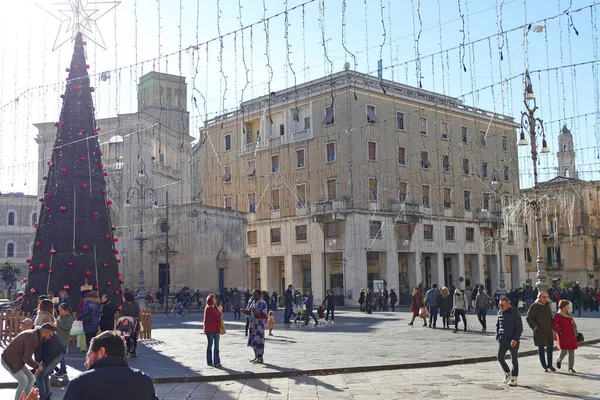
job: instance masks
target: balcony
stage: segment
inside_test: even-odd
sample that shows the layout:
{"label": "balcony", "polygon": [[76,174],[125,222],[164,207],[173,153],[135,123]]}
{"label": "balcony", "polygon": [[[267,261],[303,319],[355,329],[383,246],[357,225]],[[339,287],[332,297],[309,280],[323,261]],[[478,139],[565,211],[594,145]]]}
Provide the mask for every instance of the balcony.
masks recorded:
{"label": "balcony", "polygon": [[399,214],[398,221],[405,222],[419,222],[422,214],[420,211],[420,208],[418,204],[405,202],[401,203],[396,200],[391,202],[391,211]]}
{"label": "balcony", "polygon": [[564,259],[550,259],[546,261],[546,268],[551,271],[556,271],[563,270],[565,262]]}
{"label": "balcony", "polygon": [[[345,219],[345,213],[347,209],[347,201],[344,199],[337,199],[335,200],[318,202],[311,206],[310,209],[311,213],[316,215],[323,214],[332,214],[332,219],[334,220]],[[308,210],[308,206],[306,209]]]}

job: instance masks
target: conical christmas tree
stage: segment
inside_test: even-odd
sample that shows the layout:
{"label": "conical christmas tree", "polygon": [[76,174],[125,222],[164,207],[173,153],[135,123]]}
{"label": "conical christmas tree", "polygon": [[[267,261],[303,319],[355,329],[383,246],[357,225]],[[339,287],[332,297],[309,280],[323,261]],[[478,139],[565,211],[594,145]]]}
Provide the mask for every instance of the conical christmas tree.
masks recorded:
{"label": "conical christmas tree", "polygon": [[39,200],[42,204],[36,231],[32,257],[29,262],[29,272],[26,291],[21,307],[28,312],[37,306],[37,296],[50,292],[57,296],[59,290],[66,290],[72,300],[72,304],[75,308],[81,296],[80,287],[88,283],[101,294],[107,294],[115,304],[120,302],[123,281],[118,269],[118,250],[114,247],[119,238],[114,237],[115,227],[111,226],[109,208],[112,203],[107,197],[105,178],[108,174],[104,169],[97,135],[100,129],[96,127],[91,93],[95,90],[90,84],[84,50],[85,43],[80,32],[75,39],[74,50],[64,95],[60,119],[55,125],[58,129],[51,160],[47,161],[48,169],[44,194]]}

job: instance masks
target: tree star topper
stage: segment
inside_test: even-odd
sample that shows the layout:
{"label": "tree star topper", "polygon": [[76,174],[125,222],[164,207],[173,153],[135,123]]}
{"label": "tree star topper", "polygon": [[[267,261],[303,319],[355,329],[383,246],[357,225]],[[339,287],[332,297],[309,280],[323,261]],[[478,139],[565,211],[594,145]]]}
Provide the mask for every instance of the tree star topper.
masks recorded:
{"label": "tree star topper", "polygon": [[100,47],[106,50],[106,45],[97,24],[99,19],[120,4],[120,1],[102,2],[88,2],[84,0],[68,0],[68,3],[54,3],[36,4],[42,9],[60,21],[60,26],[52,50],[54,51],[64,44],[69,41],[74,41],[77,33],[81,32],[83,36]]}

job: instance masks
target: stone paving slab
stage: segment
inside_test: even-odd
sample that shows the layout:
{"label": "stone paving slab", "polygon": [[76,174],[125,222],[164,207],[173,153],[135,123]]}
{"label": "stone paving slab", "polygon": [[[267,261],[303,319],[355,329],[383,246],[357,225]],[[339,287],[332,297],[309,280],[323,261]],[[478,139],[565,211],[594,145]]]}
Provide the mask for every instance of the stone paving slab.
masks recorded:
{"label": "stone paving slab", "polygon": [[[198,383],[181,383],[159,384],[154,387],[160,400],[230,400],[235,399],[268,400],[292,399],[307,400],[338,399],[359,400],[386,399],[454,399],[467,400],[519,398],[531,400],[563,399],[600,399],[600,345],[591,345],[577,350],[575,364],[576,374],[569,374],[564,368],[554,373],[543,373],[536,356],[520,358],[520,369],[519,386],[512,387],[502,384],[503,374],[498,362],[490,362],[459,366],[392,371],[286,378]],[[3,389],[0,393],[0,400],[12,399],[13,390]],[[62,400],[64,391],[53,387],[53,400]]]}

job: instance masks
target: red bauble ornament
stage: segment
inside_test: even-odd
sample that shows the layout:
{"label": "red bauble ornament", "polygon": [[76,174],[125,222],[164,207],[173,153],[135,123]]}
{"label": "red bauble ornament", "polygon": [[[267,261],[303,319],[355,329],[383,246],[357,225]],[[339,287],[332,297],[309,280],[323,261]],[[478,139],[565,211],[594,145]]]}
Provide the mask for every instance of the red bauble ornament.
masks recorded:
{"label": "red bauble ornament", "polygon": [[104,267],[108,267],[108,263],[104,263],[103,266]]}
{"label": "red bauble ornament", "polygon": [[64,212],[68,209],[64,206],[61,206],[60,209],[60,211]]}
{"label": "red bauble ornament", "polygon": [[[118,290],[114,292],[115,295],[119,295],[120,292]],[[122,309],[122,307],[120,306],[116,308],[118,309],[116,310],[121,311]]]}
{"label": "red bauble ornament", "polygon": [[22,310],[23,308],[22,304],[21,306],[20,304],[18,307],[19,310]]}
{"label": "red bauble ornament", "polygon": [[99,163],[98,166],[98,168],[102,169],[103,168],[103,164],[101,163]]}
{"label": "red bauble ornament", "polygon": [[34,288],[32,288],[31,290],[30,288],[30,293],[33,294],[34,294],[38,291]]}
{"label": "red bauble ornament", "polygon": [[45,196],[46,198],[50,198],[51,197],[51,193],[46,193]]}
{"label": "red bauble ornament", "polygon": [[23,301],[23,296],[19,296],[16,300],[20,302]]}
{"label": "red bauble ornament", "polygon": [[63,288],[65,290],[70,290],[70,286],[68,285],[64,285]]}
{"label": "red bauble ornament", "polygon": [[113,251],[115,255],[119,254],[119,250],[116,249]]}
{"label": "red bauble ornament", "polygon": [[44,197],[40,197],[39,200],[41,202],[43,202],[44,199],[42,198]]}
{"label": "red bauble ornament", "polygon": [[106,170],[103,174],[105,177],[109,175],[107,171]]}
{"label": "red bauble ornament", "polygon": [[56,252],[56,249],[51,249],[50,252],[52,254],[56,254],[57,250]]}
{"label": "red bauble ornament", "polygon": [[54,164],[50,161],[48,161],[47,164],[48,166],[53,167]]}
{"label": "red bauble ornament", "polygon": [[78,69],[78,65],[76,64],[75,64],[72,66],[76,69]]}
{"label": "red bauble ornament", "polygon": [[82,129],[81,128],[80,133],[84,133],[86,131]]}
{"label": "red bauble ornament", "polygon": [[98,212],[97,211],[93,211],[92,215],[94,216],[98,216]]}
{"label": "red bauble ornament", "polygon": [[52,274],[53,270],[51,269],[49,269],[48,272],[50,274]]}
{"label": "red bauble ornament", "polygon": [[47,176],[43,176],[42,180],[43,178],[43,180],[47,180]]}
{"label": "red bauble ornament", "polygon": [[62,173],[66,173],[67,172],[67,168],[65,167],[64,166],[61,170]]}
{"label": "red bauble ornament", "polygon": [[37,229],[38,228],[38,224],[36,224],[38,223],[34,224],[34,228]]}
{"label": "red bauble ornament", "polygon": [[22,281],[22,283],[27,283],[27,278],[24,278]]}
{"label": "red bauble ornament", "polygon": [[75,266],[74,265],[74,263],[72,262],[68,262],[68,266],[71,267]]}
{"label": "red bauble ornament", "polygon": [[34,272],[35,270],[35,269],[32,265],[29,269],[30,272]]}
{"label": "red bauble ornament", "polygon": [[84,183],[82,185],[83,190],[84,189],[88,188],[88,184]]}
{"label": "red bauble ornament", "polygon": [[[82,42],[83,45],[87,45],[87,42],[85,41]],[[85,66],[88,68],[89,68],[89,65]]]}
{"label": "red bauble ornament", "polygon": [[90,92],[94,92],[95,90],[95,88],[94,87],[90,87]]}
{"label": "red bauble ornament", "polygon": [[[74,85],[73,88],[75,90],[79,90],[79,86],[78,85]],[[76,68],[78,67],[76,66],[75,66]]]}
{"label": "red bauble ornament", "polygon": [[65,125],[65,121],[60,121],[60,125],[63,126]]}
{"label": "red bauble ornament", "polygon": [[117,272],[116,275],[117,277],[121,277],[121,276],[120,272]]}
{"label": "red bauble ornament", "polygon": [[28,258],[25,260],[28,265],[31,261],[31,260],[32,259]]}
{"label": "red bauble ornament", "polygon": [[45,207],[45,209],[48,213],[51,209],[50,207]]}
{"label": "red bauble ornament", "polygon": [[55,122],[54,125],[56,127],[58,127],[59,124],[57,123],[59,122]]}
{"label": "red bauble ornament", "polygon": [[106,194],[107,193],[105,189],[102,189],[101,192],[102,194]]}
{"label": "red bauble ornament", "polygon": [[86,157],[85,156],[81,156],[80,159],[81,161],[85,161],[86,159]]}
{"label": "red bauble ornament", "polygon": [[111,286],[111,281],[107,281],[106,284],[107,286]]}
{"label": "red bauble ornament", "polygon": [[124,280],[121,279],[120,282],[121,285],[124,284]]}
{"label": "red bauble ornament", "polygon": [[62,94],[61,93],[60,98],[64,98],[65,96],[66,95]]}
{"label": "red bauble ornament", "polygon": [[91,271],[87,270],[86,272],[85,270],[85,275],[87,276],[91,276]]}
{"label": "red bauble ornament", "polygon": [[[89,69],[90,67],[90,65],[88,64],[86,64],[86,69]],[[88,43],[87,42],[83,42],[84,45]]]}
{"label": "red bauble ornament", "polygon": [[110,235],[111,234],[107,233],[104,235],[105,239],[110,239]]}
{"label": "red bauble ornament", "polygon": [[123,293],[125,292],[122,288],[120,292],[121,294],[125,294]]}
{"label": "red bauble ornament", "polygon": [[58,151],[62,150],[62,147],[60,146],[58,146],[54,149],[57,151]]}
{"label": "red bauble ornament", "polygon": [[82,249],[85,250],[89,249],[88,248],[88,245],[84,244],[83,246],[82,244]]}
{"label": "red bauble ornament", "polygon": [[107,200],[107,204],[109,205],[112,205],[113,201],[112,203],[112,200],[108,199],[110,200]]}
{"label": "red bauble ornament", "polygon": [[117,227],[116,229],[116,226],[112,226],[111,229],[114,231],[116,231]]}
{"label": "red bauble ornament", "polygon": [[40,247],[42,244],[42,242],[40,241],[38,241],[35,243],[36,247]]}
{"label": "red bauble ornament", "polygon": [[119,240],[116,236],[113,240],[115,243],[119,241]]}
{"label": "red bauble ornament", "polygon": [[118,257],[116,260],[117,263],[120,263],[121,261],[120,257],[119,259]]}
{"label": "red bauble ornament", "polygon": [[40,263],[39,266],[40,270],[41,269],[45,268],[45,264],[44,263]]}
{"label": "red bauble ornament", "polygon": [[30,304],[32,302],[28,301],[27,300],[27,304]]}
{"label": "red bauble ornament", "polygon": [[85,106],[89,109],[92,107],[90,106],[92,105],[88,104]]}
{"label": "red bauble ornament", "polygon": [[68,68],[66,68],[66,72],[69,72],[71,70]]}
{"label": "red bauble ornament", "polygon": [[99,288],[98,284],[97,286],[96,284],[94,287],[94,290],[98,290]]}
{"label": "red bauble ornament", "polygon": [[98,154],[101,156],[103,155],[103,152],[101,151],[100,150]]}
{"label": "red bauble ornament", "polygon": [[101,129],[98,125],[96,128],[97,131],[100,131]]}

